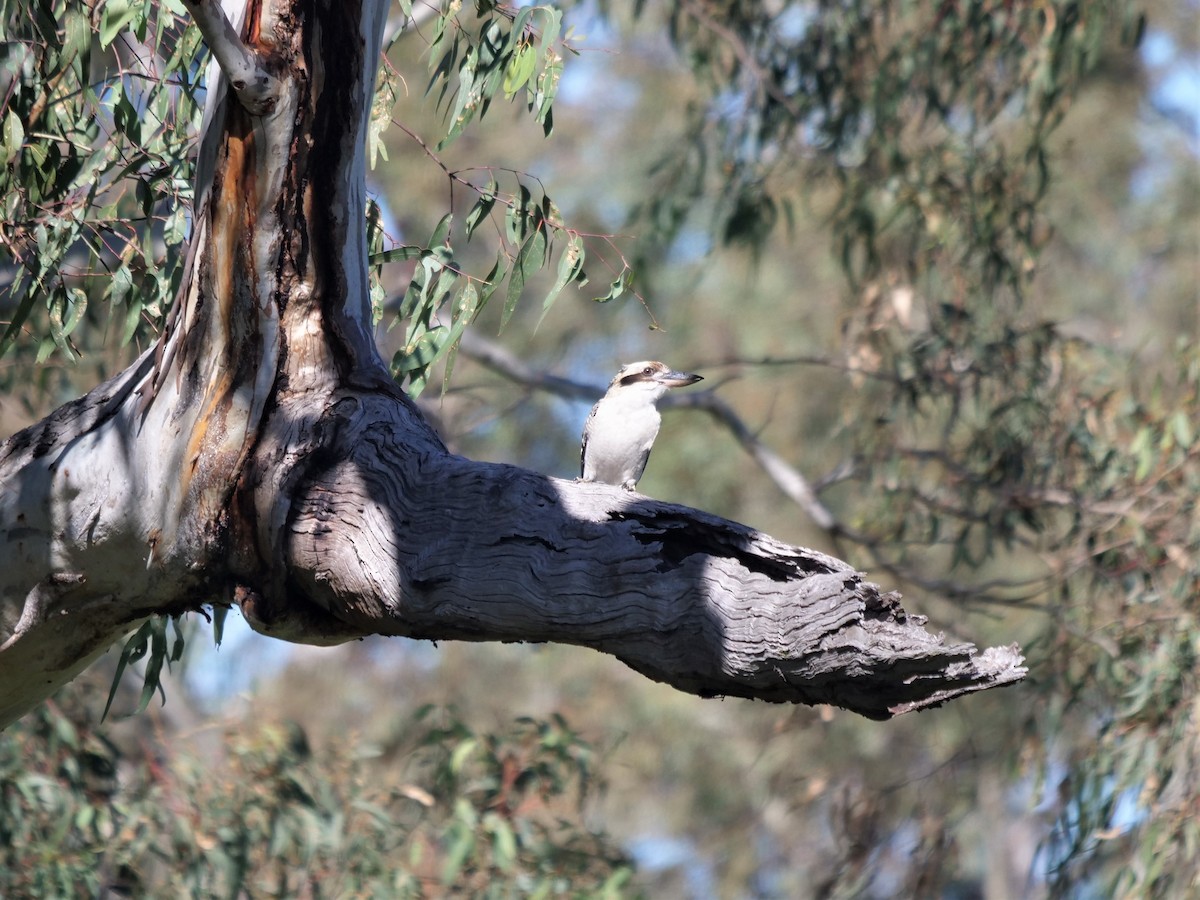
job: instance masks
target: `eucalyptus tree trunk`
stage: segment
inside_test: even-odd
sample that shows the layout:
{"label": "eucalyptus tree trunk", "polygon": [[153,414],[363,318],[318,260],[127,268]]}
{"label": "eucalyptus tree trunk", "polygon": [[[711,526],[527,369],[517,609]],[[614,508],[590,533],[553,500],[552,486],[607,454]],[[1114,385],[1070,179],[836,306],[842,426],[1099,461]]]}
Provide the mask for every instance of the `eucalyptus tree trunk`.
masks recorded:
{"label": "eucalyptus tree trunk", "polygon": [[979,652],[970,644],[949,645],[844,563],[816,552],[785,545],[748,527],[604,485],[567,482],[507,465],[479,463],[451,455],[394,382],[373,344],[366,266],[364,143],[387,3],[382,0],[263,0],[228,18],[213,0],[185,0],[214,53],[199,161],[194,224],[184,282],[159,343],[121,374],[0,446],[0,727],[23,715],[144,618],[234,602],[261,633],[296,642],[332,644],[375,633],[441,639],[567,642],[608,652],[643,674],[695,693],[838,705],[878,719],[1019,679],[1025,675],[1016,647]]}

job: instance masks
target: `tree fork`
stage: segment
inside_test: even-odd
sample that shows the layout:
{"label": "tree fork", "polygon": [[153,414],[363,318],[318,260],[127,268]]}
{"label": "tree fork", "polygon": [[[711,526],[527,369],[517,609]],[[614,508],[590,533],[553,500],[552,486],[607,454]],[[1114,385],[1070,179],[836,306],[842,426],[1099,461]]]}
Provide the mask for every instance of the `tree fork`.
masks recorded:
{"label": "tree fork", "polygon": [[196,217],[183,285],[158,345],[125,372],[0,446],[0,728],[21,716],[148,615],[236,602],[255,629],[290,641],[329,644],[374,634],[443,639],[566,642],[608,652],[647,676],[703,696],[730,695],[784,702],[830,703],[879,719],[1024,678],[1018,649],[948,645],[845,563],[713,516],[603,485],[573,483],[504,465],[473,462],[451,455],[390,377],[373,341],[366,265],[364,145],[386,4],[382,0],[252,1],[237,28],[210,2],[188,2],[220,64],[236,68],[232,93],[213,65],[197,176]]}

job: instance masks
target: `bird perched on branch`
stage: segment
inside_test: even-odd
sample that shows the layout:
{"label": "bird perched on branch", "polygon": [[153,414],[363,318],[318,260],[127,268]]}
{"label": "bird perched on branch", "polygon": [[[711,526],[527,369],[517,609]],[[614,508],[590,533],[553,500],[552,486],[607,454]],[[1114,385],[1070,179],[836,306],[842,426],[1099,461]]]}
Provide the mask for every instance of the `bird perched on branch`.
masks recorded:
{"label": "bird perched on branch", "polygon": [[645,469],[653,443],[660,429],[661,417],[655,403],[671,388],[689,385],[701,380],[703,376],[672,370],[662,362],[644,361],[624,365],[612,380],[605,394],[592,409],[584,426],[581,451],[581,480],[619,485],[632,492]]}

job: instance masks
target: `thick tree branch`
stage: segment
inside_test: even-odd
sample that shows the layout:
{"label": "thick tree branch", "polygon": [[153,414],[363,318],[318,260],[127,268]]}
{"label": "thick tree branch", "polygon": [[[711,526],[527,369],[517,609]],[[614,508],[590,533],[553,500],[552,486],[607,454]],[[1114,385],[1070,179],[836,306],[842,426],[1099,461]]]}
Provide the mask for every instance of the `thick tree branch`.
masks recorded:
{"label": "thick tree branch", "polygon": [[266,68],[263,57],[244,42],[217,0],[181,0],[196,23],[206,43],[242,105],[253,115],[260,116],[273,112],[279,99],[280,83]]}
{"label": "thick tree branch", "polygon": [[[923,630],[924,618],[906,615],[897,595],[884,593],[845,563],[817,552],[789,546],[743,525],[604,485],[562,481],[510,466],[472,462],[443,452],[433,436],[413,442],[425,427],[384,399],[345,396],[327,410],[323,428],[340,436],[327,468],[310,469],[294,497],[282,540],[262,533],[259,540],[287,550],[279,565],[293,574],[288,597],[261,603],[280,617],[260,616],[255,627],[296,638],[326,614],[332,640],[375,632],[437,639],[555,641],[588,646],[616,656],[643,674],[701,696],[730,695],[784,702],[832,703],[878,719],[933,705],[962,694],[1017,681],[1025,674],[1016,648],[997,648],[980,655],[971,644],[949,644]],[[313,453],[297,446],[288,458],[309,460]],[[300,625],[290,619],[292,611],[303,611]]]}

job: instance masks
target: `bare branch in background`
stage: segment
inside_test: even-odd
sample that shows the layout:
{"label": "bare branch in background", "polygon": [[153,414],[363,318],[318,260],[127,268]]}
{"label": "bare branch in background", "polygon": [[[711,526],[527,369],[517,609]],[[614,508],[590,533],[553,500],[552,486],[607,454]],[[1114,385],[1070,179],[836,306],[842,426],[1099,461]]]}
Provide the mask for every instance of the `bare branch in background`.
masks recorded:
{"label": "bare branch in background", "polygon": [[[728,404],[715,393],[715,388],[683,395],[668,395],[659,402],[659,409],[694,409],[706,412],[723,424],[777,486],[804,511],[819,528],[833,536],[846,535],[857,542],[863,539],[850,533],[817,498],[807,479],[773,450],[764,444]],[[469,330],[463,336],[460,352],[511,381],[568,399],[593,402],[604,393],[604,386],[579,382],[546,373],[529,365],[501,346]]]}

